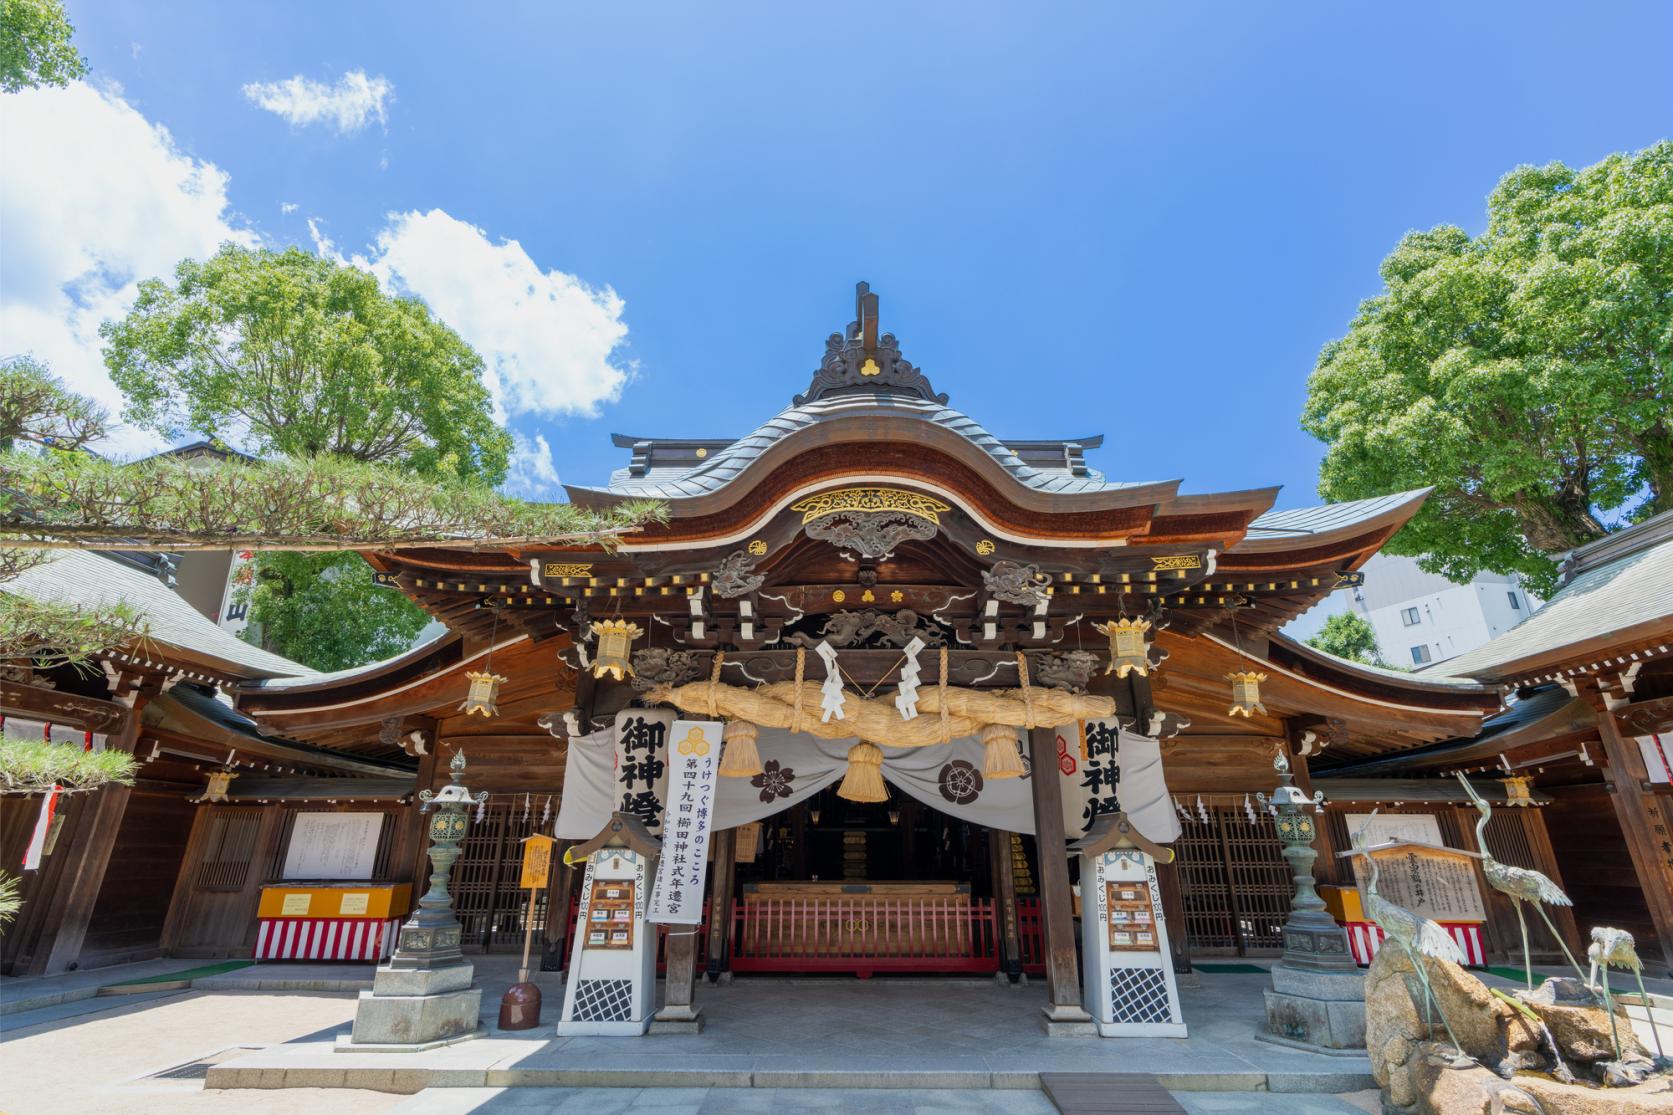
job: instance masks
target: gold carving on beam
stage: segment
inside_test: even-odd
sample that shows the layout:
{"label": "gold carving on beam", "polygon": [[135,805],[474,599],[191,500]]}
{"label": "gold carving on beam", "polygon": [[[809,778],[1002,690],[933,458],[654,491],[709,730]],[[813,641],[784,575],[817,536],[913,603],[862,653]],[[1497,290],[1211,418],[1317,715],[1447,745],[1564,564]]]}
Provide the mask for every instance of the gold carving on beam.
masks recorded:
{"label": "gold carving on beam", "polygon": [[832,592],[831,596],[832,602],[841,603],[846,600],[846,593],[842,590],[839,589]]}
{"label": "gold carving on beam", "polygon": [[748,553],[753,556],[761,556],[766,554],[768,550],[768,545],[764,539],[755,539],[750,542],[747,547]]}
{"label": "gold carving on beam", "polygon": [[553,561],[545,563],[542,574],[543,578],[586,577],[591,576],[592,564],[588,563],[566,563]]}
{"label": "gold carving on beam", "polygon": [[996,550],[995,543],[989,539],[981,539],[976,543],[974,548],[976,553],[981,556],[991,556]]}
{"label": "gold carving on beam", "polygon": [[803,525],[816,519],[843,512],[891,512],[913,516],[940,525],[939,515],[951,510],[951,506],[924,495],[897,489],[877,487],[856,487],[836,490],[809,497],[791,505],[791,510],[803,512]]}
{"label": "gold carving on beam", "polygon": [[1202,568],[1202,559],[1200,555],[1190,554],[1170,555],[1155,556],[1151,558],[1154,570],[1185,570]]}

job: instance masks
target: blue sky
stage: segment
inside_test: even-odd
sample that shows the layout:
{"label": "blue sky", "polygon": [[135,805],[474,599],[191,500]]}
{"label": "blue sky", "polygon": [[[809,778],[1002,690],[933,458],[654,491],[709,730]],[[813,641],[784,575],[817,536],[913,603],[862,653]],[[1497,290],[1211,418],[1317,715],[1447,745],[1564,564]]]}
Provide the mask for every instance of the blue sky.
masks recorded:
{"label": "blue sky", "polygon": [[865,278],[881,293],[883,324],[953,403],[1003,437],[1110,435],[1093,463],[1120,479],[1184,478],[1189,492],[1283,483],[1282,507],[1313,502],[1319,447],[1296,426],[1313,357],[1378,287],[1375,267],[1404,231],[1449,222],[1480,230],[1487,191],[1513,165],[1560,160],[1579,165],[1668,136],[1673,99],[1673,4],[1427,4],[560,4],[180,3],[68,0],[97,88],[3,98],[7,130],[28,157],[0,182],[0,231],[18,250],[3,266],[6,351],[40,350],[74,383],[99,392],[94,319],[123,309],[133,281],[228,234],[252,242],[309,244],[361,262],[428,301],[487,356],[505,415],[521,441],[520,489],[550,492],[552,479],[599,484],[620,460],[607,434],[742,435],[806,386],[827,335],[851,319],[853,282]]}

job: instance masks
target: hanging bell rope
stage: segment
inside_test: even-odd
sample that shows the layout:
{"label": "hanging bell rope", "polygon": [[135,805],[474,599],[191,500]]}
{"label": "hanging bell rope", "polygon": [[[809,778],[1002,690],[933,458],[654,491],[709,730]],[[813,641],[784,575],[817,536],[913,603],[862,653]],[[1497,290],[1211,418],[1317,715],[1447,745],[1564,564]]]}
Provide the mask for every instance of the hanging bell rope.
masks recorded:
{"label": "hanging bell rope", "polygon": [[645,695],[648,703],[672,705],[681,710],[750,721],[764,727],[795,729],[824,739],[861,739],[890,746],[911,747],[941,744],[955,738],[977,736],[986,725],[1057,727],[1083,720],[1114,716],[1114,698],[1056,690],[1031,690],[1026,701],[1018,691],[939,688],[919,695],[921,711],[943,715],[902,720],[891,698],[866,699],[852,693],[847,696],[844,719],[827,722],[801,715],[802,705],[818,706],[822,690],[817,682],[779,682],[751,689],[708,681],[677,686],[657,686]]}
{"label": "hanging bell rope", "polygon": [[983,775],[989,779],[1017,778],[1027,772],[1019,751],[1017,733],[1014,727],[997,724],[988,724],[981,729],[981,741],[984,747]]}
{"label": "hanging bell rope", "polygon": [[723,750],[718,772],[721,777],[746,778],[764,773],[757,746],[758,726],[752,722],[734,719],[727,722],[723,732]]}
{"label": "hanging bell rope", "polygon": [[888,800],[881,771],[884,756],[880,748],[870,742],[860,742],[849,748],[847,772],[837,792],[839,797],[855,802],[874,803]]}

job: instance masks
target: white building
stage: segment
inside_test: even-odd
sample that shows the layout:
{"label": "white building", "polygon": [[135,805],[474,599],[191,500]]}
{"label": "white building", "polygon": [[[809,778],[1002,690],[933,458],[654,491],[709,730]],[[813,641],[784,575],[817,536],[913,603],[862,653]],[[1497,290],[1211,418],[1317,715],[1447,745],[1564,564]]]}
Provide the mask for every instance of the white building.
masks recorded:
{"label": "white building", "polygon": [[1517,576],[1483,573],[1467,584],[1457,584],[1441,576],[1421,571],[1415,558],[1377,554],[1363,567],[1364,585],[1341,589],[1285,627],[1285,634],[1302,641],[1315,637],[1331,615],[1355,611],[1371,624],[1386,664],[1416,669],[1444,661],[1482,645],[1524,620],[1542,601],[1528,593]]}

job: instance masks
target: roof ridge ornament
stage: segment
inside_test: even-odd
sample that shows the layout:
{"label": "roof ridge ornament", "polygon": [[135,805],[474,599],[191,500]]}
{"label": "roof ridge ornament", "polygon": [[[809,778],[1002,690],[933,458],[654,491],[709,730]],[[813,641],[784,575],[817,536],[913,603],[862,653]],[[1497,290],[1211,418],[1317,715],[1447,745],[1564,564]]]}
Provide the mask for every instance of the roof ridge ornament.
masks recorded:
{"label": "roof ridge ornament", "polygon": [[879,334],[879,299],[866,282],[856,284],[856,320],[850,323],[845,334],[832,333],[827,340],[824,359],[805,393],[794,397],[793,405],[800,406],[827,396],[866,391],[914,396],[946,406],[949,396],[936,393],[926,377],[899,354],[897,339],[891,334]]}

